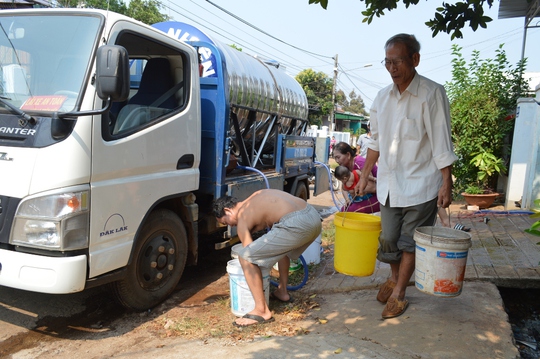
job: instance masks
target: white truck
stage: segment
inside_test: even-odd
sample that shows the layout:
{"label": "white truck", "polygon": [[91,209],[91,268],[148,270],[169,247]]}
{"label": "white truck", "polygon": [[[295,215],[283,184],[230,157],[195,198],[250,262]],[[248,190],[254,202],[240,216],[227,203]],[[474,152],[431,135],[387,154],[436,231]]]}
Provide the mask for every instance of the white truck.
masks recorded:
{"label": "white truck", "polygon": [[[219,226],[210,210],[213,199],[228,194],[243,199],[256,190],[267,186],[283,190],[305,199],[309,197],[308,176],[316,172],[319,193],[328,189],[328,177],[322,167],[315,163],[315,138],[304,136],[307,128],[307,99],[300,85],[275,64],[270,64],[208,39],[204,41],[189,35],[185,24],[165,23],[163,31],[112,12],[78,9],[1,10],[0,18],[0,285],[43,293],[74,293],[98,285],[109,284],[120,304],[135,310],[145,310],[163,301],[176,287],[186,265],[196,265],[200,241],[215,241],[215,247],[227,247],[234,236],[233,229]],[[179,40],[197,40],[188,44]]]}

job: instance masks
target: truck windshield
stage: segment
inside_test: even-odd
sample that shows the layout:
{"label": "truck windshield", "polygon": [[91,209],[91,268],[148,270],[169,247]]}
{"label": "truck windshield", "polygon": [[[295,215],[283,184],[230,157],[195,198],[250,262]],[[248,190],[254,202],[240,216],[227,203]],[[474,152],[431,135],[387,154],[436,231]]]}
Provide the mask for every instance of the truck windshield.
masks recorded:
{"label": "truck windshield", "polygon": [[[96,46],[101,19],[95,16],[70,15],[66,13],[42,15],[0,14],[0,95],[4,101],[28,113],[65,112],[76,110],[76,105],[80,103],[85,76],[89,67],[91,54]],[[0,112],[14,112],[7,107],[0,104]]]}

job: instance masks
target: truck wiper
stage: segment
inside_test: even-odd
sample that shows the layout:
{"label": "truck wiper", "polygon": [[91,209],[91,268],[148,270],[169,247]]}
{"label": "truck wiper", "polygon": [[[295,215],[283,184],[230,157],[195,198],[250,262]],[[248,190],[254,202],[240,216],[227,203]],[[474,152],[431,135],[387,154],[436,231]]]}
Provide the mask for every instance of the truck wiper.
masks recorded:
{"label": "truck wiper", "polygon": [[6,107],[11,110],[11,112],[17,115],[21,116],[21,118],[27,121],[32,124],[36,124],[36,120],[31,116],[26,113],[6,100],[11,100],[11,98],[4,96],[0,95],[0,103],[4,105]]}

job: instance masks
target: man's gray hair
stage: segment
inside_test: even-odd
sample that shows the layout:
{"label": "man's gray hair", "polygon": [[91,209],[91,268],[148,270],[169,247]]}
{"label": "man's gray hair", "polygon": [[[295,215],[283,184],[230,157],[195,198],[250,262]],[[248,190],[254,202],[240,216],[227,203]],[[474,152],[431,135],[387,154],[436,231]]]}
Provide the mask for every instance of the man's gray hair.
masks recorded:
{"label": "man's gray hair", "polygon": [[393,36],[386,41],[384,49],[386,50],[392,45],[399,43],[405,45],[409,56],[412,57],[412,55],[416,53],[420,53],[420,48],[421,48],[420,44],[414,35],[410,34],[401,33]]}

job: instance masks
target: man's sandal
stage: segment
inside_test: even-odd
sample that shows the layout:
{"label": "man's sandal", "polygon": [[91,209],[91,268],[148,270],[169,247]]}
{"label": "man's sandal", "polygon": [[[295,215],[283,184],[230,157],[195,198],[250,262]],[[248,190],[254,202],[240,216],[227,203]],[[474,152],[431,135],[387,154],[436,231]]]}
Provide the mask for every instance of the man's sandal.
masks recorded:
{"label": "man's sandal", "polygon": [[391,295],[395,286],[397,284],[389,279],[381,286],[381,287],[377,295],[377,300],[382,303],[385,304],[388,300],[388,299]]}
{"label": "man's sandal", "polygon": [[409,303],[406,299],[400,300],[394,297],[390,297],[387,302],[385,307],[382,313],[382,317],[383,319],[387,319],[397,317],[401,315],[405,312],[407,308]]}
{"label": "man's sandal", "polygon": [[457,223],[453,228],[457,230],[466,231],[464,232],[469,232],[471,229],[467,227],[466,227],[462,224],[461,223]]}
{"label": "man's sandal", "polygon": [[234,326],[239,327],[248,327],[254,325],[260,324],[264,324],[272,322],[275,320],[274,317],[268,318],[270,319],[265,319],[261,316],[247,313],[249,314],[245,314],[242,318],[246,318],[249,319],[256,321],[254,323],[246,324],[238,324],[235,320],[233,323]]}

